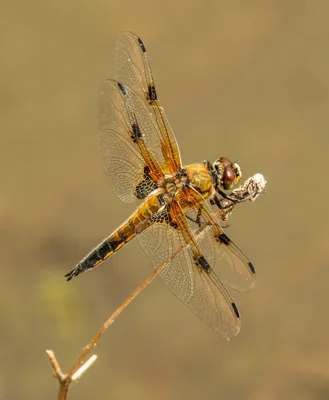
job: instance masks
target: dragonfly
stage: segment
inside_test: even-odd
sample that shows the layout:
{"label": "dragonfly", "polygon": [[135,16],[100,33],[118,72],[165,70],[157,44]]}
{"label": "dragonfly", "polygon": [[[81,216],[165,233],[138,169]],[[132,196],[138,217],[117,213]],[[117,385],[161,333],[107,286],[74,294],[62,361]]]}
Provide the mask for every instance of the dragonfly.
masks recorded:
{"label": "dragonfly", "polygon": [[[138,206],[132,215],[81,260],[66,276],[68,281],[84,272],[98,266],[136,237],[156,270],[165,264],[159,275],[172,292],[202,320],[227,340],[239,334],[241,323],[238,309],[226,287],[241,291],[247,291],[253,287],[255,280],[255,268],[246,256],[225,233],[220,215],[225,213],[224,199],[230,206],[250,199],[250,194],[237,199],[228,192],[241,180],[242,173],[239,164],[221,156],[213,162],[208,161],[183,166],[176,138],[160,103],[145,45],[138,36],[130,32],[123,32],[118,37],[115,56],[116,80],[105,80],[101,87],[100,96],[99,133],[102,161],[106,173],[111,179],[115,194],[124,202],[139,202]],[[217,207],[217,213],[212,211],[212,206]]]}

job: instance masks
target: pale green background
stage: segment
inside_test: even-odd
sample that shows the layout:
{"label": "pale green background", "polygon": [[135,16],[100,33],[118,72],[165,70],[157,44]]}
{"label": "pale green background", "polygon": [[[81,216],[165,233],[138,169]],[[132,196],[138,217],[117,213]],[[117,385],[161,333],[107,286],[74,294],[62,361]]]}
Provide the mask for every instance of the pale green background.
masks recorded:
{"label": "pale green background", "polygon": [[0,200],[1,275],[0,288],[0,400],[56,399],[57,387],[45,354],[47,347],[54,350],[64,370],[68,370],[82,348],[106,318],[152,270],[137,242],[130,244],[99,269],[66,283],[63,276],[95,245],[113,230],[132,212],[134,206],[122,203],[115,197],[101,168],[96,131],[99,84],[103,79],[114,75],[113,60],[116,36],[121,30],[128,29],[138,33],[146,44],[152,63],[158,92],[177,137],[185,163],[226,156],[239,161],[246,177],[260,171],[268,179],[267,194],[254,203],[245,204],[237,209],[227,232],[252,259],[258,271],[258,284],[250,294],[233,294],[242,314],[243,323],[240,335],[229,343],[202,323],[168,291],[160,281],[154,282],[120,317],[95,349],[100,359],[70,392],[70,399],[141,399],[145,400],[218,399],[253,400],[329,399],[328,198],[329,194],[327,173],[329,118],[329,7],[326,1],[269,0],[211,1],[114,1],[108,0],[10,1],[2,1],[0,16],[1,59],[0,64],[1,87]]}

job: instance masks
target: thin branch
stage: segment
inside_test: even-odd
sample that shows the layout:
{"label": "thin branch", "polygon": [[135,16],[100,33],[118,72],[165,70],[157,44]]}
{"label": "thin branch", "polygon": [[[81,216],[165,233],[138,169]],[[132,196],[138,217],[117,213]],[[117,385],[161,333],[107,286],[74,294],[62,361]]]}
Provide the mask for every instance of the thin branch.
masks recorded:
{"label": "thin branch", "polygon": [[61,369],[52,350],[46,350],[46,353],[53,368],[53,371],[58,380],[63,381],[66,377],[61,370]]}
{"label": "thin branch", "polygon": [[72,381],[74,381],[80,378],[85,371],[97,360],[97,355],[94,354],[83,364],[82,365],[72,376]]}
{"label": "thin branch", "polygon": [[136,289],[132,293],[118,308],[104,324],[93,338],[84,349],[82,353],[68,375],[73,375],[81,365],[84,361],[86,357],[91,350],[96,344],[105,331],[113,324],[116,319],[127,306],[134,300],[137,295],[151,283],[154,279],[164,268],[168,262],[165,262],[161,267],[156,270]]}
{"label": "thin branch", "polygon": [[99,340],[104,333],[113,323],[121,313],[137,296],[143,289],[145,289],[166,266],[168,262],[168,260],[157,269],[136,289],[132,293],[118,308],[108,319],[99,330],[83,350],[81,354],[68,374],[64,374],[61,369],[53,351],[48,349],[46,353],[52,366],[54,373],[60,384],[60,388],[58,396],[58,400],[66,400],[68,391],[71,383],[81,377],[82,374],[96,361],[97,357],[96,355],[91,356],[87,361],[85,361],[89,353]]}

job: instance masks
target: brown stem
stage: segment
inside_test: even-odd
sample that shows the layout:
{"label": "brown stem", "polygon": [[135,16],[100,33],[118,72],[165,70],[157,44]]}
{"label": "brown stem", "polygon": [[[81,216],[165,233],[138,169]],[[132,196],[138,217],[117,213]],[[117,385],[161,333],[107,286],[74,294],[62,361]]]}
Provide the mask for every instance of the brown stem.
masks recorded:
{"label": "brown stem", "polygon": [[136,289],[132,293],[117,309],[107,320],[83,350],[81,354],[67,375],[63,373],[53,351],[47,350],[46,352],[53,369],[55,375],[59,382],[60,386],[58,397],[58,400],[67,400],[67,395],[71,382],[79,378],[85,370],[89,368],[93,364],[97,357],[95,355],[89,359],[86,364],[89,362],[87,368],[84,367],[86,359],[89,353],[99,340],[104,333],[113,323],[121,313],[135,298],[142,290],[146,288],[165,267],[168,263],[168,260],[157,269]]}
{"label": "brown stem", "polygon": [[115,320],[121,313],[137,296],[141,291],[147,287],[162,270],[167,264],[167,261],[159,268],[152,273],[138,288],[134,290],[131,294],[117,309],[108,319],[92,339],[83,350],[80,356],[72,368],[69,374],[71,376],[78,370],[81,365],[85,360],[88,354],[91,350],[96,344],[105,331],[112,325]]}

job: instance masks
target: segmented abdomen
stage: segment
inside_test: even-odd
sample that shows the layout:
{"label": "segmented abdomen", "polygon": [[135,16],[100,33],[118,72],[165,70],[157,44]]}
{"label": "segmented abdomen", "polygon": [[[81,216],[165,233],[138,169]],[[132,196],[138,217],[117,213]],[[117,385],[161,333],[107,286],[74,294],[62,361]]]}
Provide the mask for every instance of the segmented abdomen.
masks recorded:
{"label": "segmented abdomen", "polygon": [[157,213],[162,204],[159,200],[158,196],[153,196],[145,201],[133,215],[127,220],[114,232],[97,246],[85,257],[68,273],[64,276],[69,280],[87,270],[89,270],[99,265],[135,237],[140,232],[147,228],[147,220]]}

